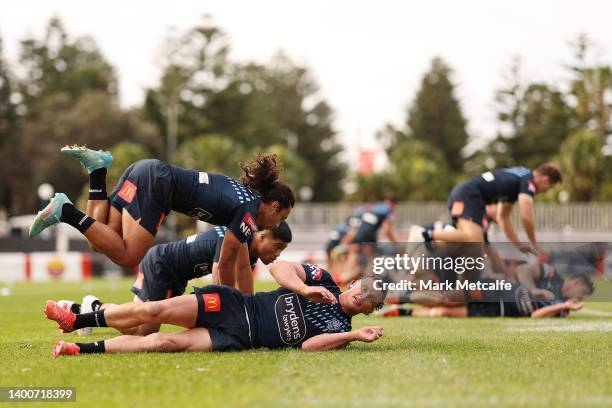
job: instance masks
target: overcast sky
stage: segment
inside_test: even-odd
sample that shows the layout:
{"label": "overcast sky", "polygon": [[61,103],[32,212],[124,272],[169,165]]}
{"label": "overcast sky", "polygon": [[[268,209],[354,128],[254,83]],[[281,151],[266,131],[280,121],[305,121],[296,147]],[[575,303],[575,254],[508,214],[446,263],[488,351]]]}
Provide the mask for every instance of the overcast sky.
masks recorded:
{"label": "overcast sky", "polygon": [[568,77],[562,66],[573,57],[566,43],[584,31],[597,42],[599,59],[609,63],[612,53],[612,2],[589,0],[572,1],[552,0],[396,1],[314,0],[298,2],[270,0],[246,1],[215,0],[145,1],[140,0],[92,2],[83,1],[19,0],[4,3],[0,8],[0,34],[4,41],[6,54],[11,62],[16,62],[19,40],[30,32],[40,37],[49,18],[55,14],[61,17],[71,35],[92,35],[106,57],[118,70],[122,105],[128,106],[142,103],[145,88],[156,84],[160,73],[155,61],[163,39],[170,28],[187,29],[195,25],[203,14],[209,14],[231,37],[233,59],[264,62],[281,47],[296,61],[311,68],[324,96],[336,111],[335,123],[341,139],[354,153],[358,147],[376,147],[374,133],[387,122],[400,124],[432,57],[440,55],[454,68],[457,93],[469,123],[470,134],[475,137],[491,137],[496,129],[493,101],[495,90],[503,84],[503,73],[511,63],[514,54],[522,57],[525,78],[560,83]]}

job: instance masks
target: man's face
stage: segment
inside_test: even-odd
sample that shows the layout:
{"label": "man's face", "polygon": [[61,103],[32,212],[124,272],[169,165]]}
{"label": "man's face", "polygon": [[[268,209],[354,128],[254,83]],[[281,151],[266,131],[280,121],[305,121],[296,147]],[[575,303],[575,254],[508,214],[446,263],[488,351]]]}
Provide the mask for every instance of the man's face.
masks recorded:
{"label": "man's face", "polygon": [[256,217],[256,221],[257,225],[260,230],[272,229],[277,227],[282,221],[286,220],[290,212],[290,208],[280,208],[280,204],[275,201],[274,202],[268,203],[262,202],[259,207]]}
{"label": "man's face", "polygon": [[283,250],[287,247],[287,243],[279,239],[274,238],[273,234],[269,231],[264,231],[258,237],[259,241],[258,246],[258,251],[259,259],[266,265],[271,263],[275,261],[279,256]]}
{"label": "man's face", "polygon": [[378,304],[378,302],[372,301],[370,296],[365,297],[362,286],[361,280],[355,282],[349,289],[342,293],[340,300],[341,306],[345,313],[351,316],[363,313],[367,313],[374,309]]}
{"label": "man's face", "polygon": [[545,193],[554,187],[554,185],[550,183],[550,180],[548,176],[546,176],[536,173],[534,173],[533,181],[536,187],[536,193],[541,194]]}
{"label": "man's face", "polygon": [[561,289],[561,294],[565,297],[569,299],[580,301],[584,300],[588,296],[589,290],[579,279],[569,278],[565,280]]}

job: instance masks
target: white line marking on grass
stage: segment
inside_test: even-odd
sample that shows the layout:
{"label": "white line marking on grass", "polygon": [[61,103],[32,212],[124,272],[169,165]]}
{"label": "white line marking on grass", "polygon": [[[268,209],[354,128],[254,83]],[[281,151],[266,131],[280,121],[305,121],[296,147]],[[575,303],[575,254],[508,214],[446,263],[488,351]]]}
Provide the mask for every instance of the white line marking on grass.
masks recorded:
{"label": "white line marking on grass", "polygon": [[548,332],[546,331],[555,332],[607,332],[612,331],[612,322],[571,322],[573,323],[565,322],[533,322],[533,323],[520,326],[518,325],[512,325],[506,328],[508,331],[517,332]]}
{"label": "white line marking on grass", "polygon": [[603,317],[612,317],[612,312],[598,310],[585,307],[584,308],[577,312],[576,313],[585,315]]}

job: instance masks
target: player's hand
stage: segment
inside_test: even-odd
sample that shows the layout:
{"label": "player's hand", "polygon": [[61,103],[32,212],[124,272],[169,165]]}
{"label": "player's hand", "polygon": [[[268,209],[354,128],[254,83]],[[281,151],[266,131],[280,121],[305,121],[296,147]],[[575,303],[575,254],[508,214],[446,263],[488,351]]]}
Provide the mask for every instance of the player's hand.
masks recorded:
{"label": "player's hand", "polygon": [[310,286],[304,285],[299,292],[299,294],[305,297],[314,302],[328,304],[337,304],[337,299],[331,292],[325,288],[321,286]]}
{"label": "player's hand", "polygon": [[535,256],[538,256],[538,259],[540,263],[547,263],[549,259],[549,255],[545,249],[541,246],[539,244],[535,243],[533,246],[536,252]]}
{"label": "player's hand", "polygon": [[516,245],[519,250],[524,253],[530,253],[534,255],[538,255],[537,251],[531,245],[527,243],[517,243]]}
{"label": "player's hand", "polygon": [[579,302],[575,300],[568,300],[565,302],[565,306],[570,310],[575,311],[581,310],[584,305],[584,303],[583,302]]}
{"label": "player's hand", "polygon": [[534,289],[531,293],[534,299],[539,300],[553,300],[555,299],[555,295],[551,292],[547,290],[543,289]]}
{"label": "player's hand", "polygon": [[379,339],[383,334],[383,328],[376,326],[367,326],[361,328],[357,330],[357,340],[364,342],[373,342]]}

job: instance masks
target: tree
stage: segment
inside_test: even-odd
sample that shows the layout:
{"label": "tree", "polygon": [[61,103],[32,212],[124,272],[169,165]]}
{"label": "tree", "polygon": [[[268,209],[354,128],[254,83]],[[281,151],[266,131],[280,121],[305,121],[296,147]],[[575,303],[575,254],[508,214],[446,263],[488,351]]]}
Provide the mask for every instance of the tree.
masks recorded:
{"label": "tree", "polygon": [[31,37],[21,41],[20,63],[25,70],[25,77],[21,83],[21,93],[31,117],[41,112],[37,107],[38,103],[43,101],[47,96],[62,93],[66,94],[71,100],[76,100],[86,91],[98,91],[115,97],[118,93],[117,81],[113,67],[103,57],[94,40],[88,37],[70,38],[59,18],[52,18],[49,23],[44,38],[38,39]]}
{"label": "tree", "polygon": [[182,143],[177,154],[177,162],[182,166],[189,168],[194,168],[202,171],[217,172],[233,177],[237,177],[241,175],[241,171],[238,163],[245,160],[247,157],[244,147],[227,137],[216,135],[205,135]]}
{"label": "tree", "polygon": [[280,144],[303,159],[314,173],[312,182],[314,201],[337,200],[343,195],[339,185],[346,173],[346,166],[340,161],[341,146],[337,143],[332,123],[333,113],[331,108],[318,92],[318,87],[307,68],[296,66],[284,53],[280,52],[275,55],[270,63],[265,66],[253,63],[235,66],[227,86],[212,96],[206,108],[210,132],[225,134],[251,148],[265,148],[270,145]]}
{"label": "tree", "polygon": [[13,96],[16,87],[14,83],[13,78],[3,55],[2,41],[0,38],[0,174],[3,175],[0,184],[0,209],[6,209],[10,211],[12,206],[12,199],[15,180],[12,178],[20,164],[11,159],[15,158],[16,149],[15,145],[19,138],[17,107]]}
{"label": "tree", "polygon": [[572,201],[590,201],[596,197],[599,188],[601,184],[604,161],[604,157],[602,152],[603,142],[601,136],[595,131],[584,129],[570,135],[560,148],[560,157],[561,165],[564,177],[564,184],[569,190]]}
{"label": "tree", "polygon": [[409,110],[407,123],[409,136],[438,148],[450,169],[455,172],[463,171],[463,157],[462,150],[465,146],[469,138],[466,128],[467,122],[463,116],[459,102],[454,94],[454,85],[451,81],[452,70],[441,58],[437,57],[432,60],[430,69],[424,76],[421,82],[421,87],[417,94],[416,98]]}
{"label": "tree", "polygon": [[[209,98],[224,86],[224,78],[229,67],[227,57],[229,50],[229,41],[226,34],[212,22],[210,16],[205,15],[199,25],[179,35],[172,35],[167,39],[162,51],[162,76],[159,86],[148,90],[144,107],[148,119],[156,124],[160,133],[166,136],[166,152],[172,156],[179,144],[207,131],[206,105]],[[173,161],[175,157],[165,157],[169,161]]]}
{"label": "tree", "polygon": [[571,131],[571,110],[565,101],[565,95],[557,89],[545,83],[524,84],[520,75],[520,61],[516,56],[506,77],[508,84],[496,92],[496,100],[498,108],[498,119],[500,123],[500,129],[496,138],[487,146],[488,157],[492,159],[499,168],[511,165],[522,165],[533,168],[549,160],[557,154],[560,145]]}

